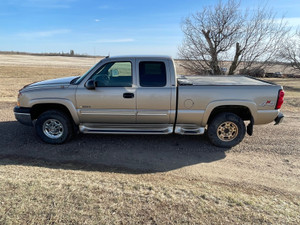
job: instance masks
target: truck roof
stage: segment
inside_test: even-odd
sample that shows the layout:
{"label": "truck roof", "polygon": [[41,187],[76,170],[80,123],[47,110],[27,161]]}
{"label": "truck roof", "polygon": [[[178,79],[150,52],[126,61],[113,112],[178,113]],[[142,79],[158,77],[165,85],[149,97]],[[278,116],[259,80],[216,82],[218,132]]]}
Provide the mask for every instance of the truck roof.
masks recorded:
{"label": "truck roof", "polygon": [[197,86],[204,85],[221,86],[225,86],[236,85],[243,86],[264,85],[262,86],[275,85],[269,82],[265,81],[246,76],[239,75],[227,76],[198,76],[190,75],[192,76],[186,75],[188,76],[179,76],[178,79],[178,84],[181,85],[190,85]]}
{"label": "truck roof", "polygon": [[167,55],[119,55],[115,56],[109,56],[106,58],[156,58],[163,59],[161,58],[166,59],[172,59],[172,57]]}

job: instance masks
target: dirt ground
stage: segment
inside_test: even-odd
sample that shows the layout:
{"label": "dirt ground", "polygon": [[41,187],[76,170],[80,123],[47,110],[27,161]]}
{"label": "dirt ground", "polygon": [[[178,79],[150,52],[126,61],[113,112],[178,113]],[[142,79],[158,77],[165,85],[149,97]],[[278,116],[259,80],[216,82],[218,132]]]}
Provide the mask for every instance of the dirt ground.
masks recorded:
{"label": "dirt ground", "polygon": [[67,144],[55,146],[42,143],[36,136],[32,127],[24,126],[15,121],[12,111],[15,104],[2,102],[0,112],[1,117],[0,128],[1,139],[0,148],[0,157],[36,158],[52,162],[71,162],[90,165],[98,167],[105,166],[125,169],[139,173],[167,172],[171,175],[178,177],[202,178],[229,183],[233,182],[243,186],[258,186],[298,195],[300,195],[300,154],[299,150],[300,142],[299,132],[300,122],[299,114],[286,112],[284,122],[276,127],[272,124],[260,126],[256,126],[252,137],[247,136],[242,143],[231,149],[226,150],[212,146],[206,136],[187,136],[171,135],[167,136],[143,135],[80,135]]}
{"label": "dirt ground", "polygon": [[[55,163],[59,169],[61,164],[71,163],[79,168],[89,166],[99,171],[108,169],[125,174],[149,174],[154,180],[162,176],[167,176],[173,180],[198,180],[225,185],[229,187],[238,187],[245,190],[249,188],[259,191],[272,192],[276,196],[289,196],[299,203],[300,199],[300,122],[299,105],[290,104],[282,109],[285,116],[284,122],[276,127],[272,124],[255,126],[253,136],[246,136],[242,143],[231,149],[223,149],[212,146],[206,136],[187,136],[171,135],[167,136],[141,135],[79,135],[69,143],[56,146],[43,143],[37,138],[32,127],[23,126],[16,121],[13,114],[13,108],[18,90],[21,86],[40,78],[57,77],[58,75],[51,75],[48,71],[38,76],[30,75],[35,68],[47,67],[51,73],[66,67],[66,72],[70,71],[74,73],[85,71],[94,62],[93,58],[88,59],[60,57],[44,60],[45,58],[37,60],[18,58],[12,56],[8,59],[0,55],[0,66],[6,73],[0,73],[1,78],[0,93],[0,161],[9,159],[12,164],[20,164],[20,162],[29,162],[33,160],[41,160],[48,163]],[[24,71],[30,70],[23,78],[20,71],[13,70],[14,66],[19,69],[24,67]],[[14,76],[16,72],[24,83],[16,82]],[[293,93],[299,92],[300,82],[293,89]],[[296,98],[299,103],[299,95],[293,95],[289,101]],[[292,220],[296,224],[300,217],[300,206],[298,205],[299,212],[298,219]],[[77,64],[83,61],[84,65],[79,68]],[[74,70],[73,64],[77,65]]]}

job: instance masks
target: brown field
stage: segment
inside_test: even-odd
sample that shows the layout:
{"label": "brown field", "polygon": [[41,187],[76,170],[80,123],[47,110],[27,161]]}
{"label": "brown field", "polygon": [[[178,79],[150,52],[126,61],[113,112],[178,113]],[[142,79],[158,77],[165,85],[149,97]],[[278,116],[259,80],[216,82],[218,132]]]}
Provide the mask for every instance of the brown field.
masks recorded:
{"label": "brown field", "polygon": [[177,224],[300,224],[300,138],[299,134],[300,120],[300,79],[267,79],[285,86],[286,99],[282,110],[286,117],[283,123],[277,126],[272,124],[255,127],[253,137],[246,136],[241,144],[231,149],[221,149],[211,145],[205,136],[183,136],[171,135],[167,136],[95,135],[79,135],[69,143],[56,146],[44,144],[36,136],[32,128],[24,126],[16,122],[12,111],[15,104],[18,90],[26,84],[41,80],[82,74],[99,59],[78,57],[0,55],[0,206],[0,224]]}
{"label": "brown field", "polygon": [[287,78],[264,78],[265,80],[273,82],[279,84],[283,86],[285,91],[285,103],[283,107],[283,110],[286,110],[300,113],[300,78],[295,79]]}

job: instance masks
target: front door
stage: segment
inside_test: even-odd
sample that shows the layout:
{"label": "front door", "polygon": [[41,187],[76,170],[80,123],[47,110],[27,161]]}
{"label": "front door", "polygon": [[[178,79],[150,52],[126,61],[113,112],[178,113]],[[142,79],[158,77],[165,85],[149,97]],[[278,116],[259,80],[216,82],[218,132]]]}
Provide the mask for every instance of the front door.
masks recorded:
{"label": "front door", "polygon": [[132,70],[133,61],[126,61],[124,62],[109,62],[100,67],[91,77],[95,82],[96,86],[95,90],[89,90],[82,86],[78,87],[76,94],[77,107],[80,123],[106,123],[110,124],[123,123],[136,123],[136,88],[132,86],[133,68]]}

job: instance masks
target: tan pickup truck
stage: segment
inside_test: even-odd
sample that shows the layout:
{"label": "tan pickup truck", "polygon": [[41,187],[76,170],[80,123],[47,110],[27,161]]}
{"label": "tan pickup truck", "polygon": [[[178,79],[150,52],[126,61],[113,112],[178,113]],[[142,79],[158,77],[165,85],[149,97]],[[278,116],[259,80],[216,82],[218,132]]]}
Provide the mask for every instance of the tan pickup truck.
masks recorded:
{"label": "tan pickup truck", "polygon": [[243,76],[177,76],[172,58],[165,56],[127,56],[123,57],[107,57],[99,62],[84,75],[80,77],[70,77],[39,82],[28,85],[19,91],[18,102],[14,110],[15,116],[20,123],[34,126],[37,134],[45,143],[60,144],[66,141],[79,131],[83,133],[146,134],[169,134],[200,135],[207,131],[208,137],[213,144],[220,147],[233,147],[242,141],[246,132],[252,136],[253,125],[270,123],[274,120],[276,125],[282,121],[283,115],[279,110],[283,102],[284,93],[282,87],[271,83]]}

